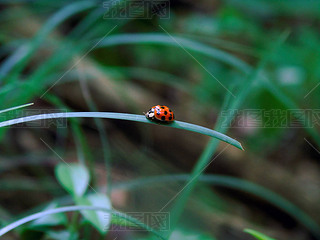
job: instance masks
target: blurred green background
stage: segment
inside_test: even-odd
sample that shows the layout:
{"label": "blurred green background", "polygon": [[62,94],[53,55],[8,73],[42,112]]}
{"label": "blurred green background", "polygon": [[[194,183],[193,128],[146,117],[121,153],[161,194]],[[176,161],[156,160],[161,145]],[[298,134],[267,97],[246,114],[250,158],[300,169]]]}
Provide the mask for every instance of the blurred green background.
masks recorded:
{"label": "blurred green background", "polygon": [[[119,120],[76,119],[65,121],[44,121],[38,124],[27,124],[1,129],[0,158],[0,226],[41,210],[51,202],[57,202],[60,207],[73,202],[59,184],[54,173],[55,168],[62,160],[68,163],[79,162],[88,166],[91,178],[90,185],[102,193],[107,193],[115,209],[125,212],[156,212],[165,207],[177,221],[170,239],[211,239],[230,240],[253,239],[243,229],[252,228],[278,239],[302,240],[319,239],[320,207],[320,136],[319,132],[320,70],[320,1],[216,0],[144,1],[143,8],[132,8],[131,2],[124,2],[127,9],[117,1],[91,1],[9,0],[0,2],[0,94],[1,110],[34,101],[31,107],[1,115],[2,121],[20,116],[54,112],[85,112],[93,111],[141,114],[157,104],[167,105],[174,111],[177,120],[193,123],[223,132],[241,142],[245,152],[223,143],[211,142],[209,137],[172,128]],[[145,232],[135,231],[111,231],[103,237],[94,227],[77,227],[75,232],[70,226],[82,221],[80,216],[68,216],[68,223],[34,228],[28,225],[7,234],[3,239],[116,239],[154,239]],[[184,175],[181,179],[173,178],[174,174],[189,174],[205,155],[211,162],[199,174],[227,177],[222,181],[200,179],[194,189],[187,184],[188,176]],[[278,195],[251,188],[250,184],[258,185]],[[68,235],[55,235],[51,232],[62,232]],[[166,179],[153,179],[160,174]],[[130,188],[130,183],[137,183],[136,187]],[[179,207],[184,210],[181,217],[179,211]]]}

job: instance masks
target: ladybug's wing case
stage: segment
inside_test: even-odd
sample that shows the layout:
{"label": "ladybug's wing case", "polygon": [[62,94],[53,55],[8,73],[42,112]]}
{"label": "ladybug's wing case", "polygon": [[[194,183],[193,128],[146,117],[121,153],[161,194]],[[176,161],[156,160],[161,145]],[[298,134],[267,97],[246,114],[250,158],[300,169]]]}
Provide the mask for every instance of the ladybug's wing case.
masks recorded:
{"label": "ladybug's wing case", "polygon": [[174,120],[174,114],[171,109],[170,110],[167,106],[164,113],[168,113],[164,115],[166,115],[166,121],[170,122]]}
{"label": "ladybug's wing case", "polygon": [[173,121],[174,118],[173,113],[167,106],[156,106],[156,109],[155,118],[160,121],[165,122],[169,122]]}
{"label": "ladybug's wing case", "polygon": [[156,105],[154,109],[155,111],[155,119],[159,121],[163,121],[167,120],[165,119],[163,111],[162,106],[158,105],[157,106]]}
{"label": "ladybug's wing case", "polygon": [[168,121],[174,121],[175,117],[173,112],[171,111],[172,112],[169,111]]}

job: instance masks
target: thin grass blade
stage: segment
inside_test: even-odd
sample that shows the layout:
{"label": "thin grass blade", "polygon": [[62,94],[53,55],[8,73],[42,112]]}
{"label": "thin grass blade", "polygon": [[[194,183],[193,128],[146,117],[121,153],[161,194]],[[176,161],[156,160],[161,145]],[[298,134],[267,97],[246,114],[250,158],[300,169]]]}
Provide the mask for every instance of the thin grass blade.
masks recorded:
{"label": "thin grass blade", "polygon": [[33,105],[35,103],[29,103],[27,104],[26,104],[10,108],[2,110],[0,110],[0,114],[6,112],[15,110],[26,107]]}
{"label": "thin grass blade", "polygon": [[216,131],[197,125],[180,121],[175,121],[170,124],[162,124],[156,123],[146,119],[145,115],[127,114],[123,113],[101,112],[71,112],[67,113],[60,113],[42,114],[13,119],[6,121],[0,123],[0,127],[10,126],[15,124],[46,119],[69,118],[80,118],[78,117],[87,118],[103,118],[133,121],[152,124],[176,128],[198,133],[206,135],[220,140],[230,144],[242,150],[243,150],[241,143],[236,140],[231,138],[226,135]]}

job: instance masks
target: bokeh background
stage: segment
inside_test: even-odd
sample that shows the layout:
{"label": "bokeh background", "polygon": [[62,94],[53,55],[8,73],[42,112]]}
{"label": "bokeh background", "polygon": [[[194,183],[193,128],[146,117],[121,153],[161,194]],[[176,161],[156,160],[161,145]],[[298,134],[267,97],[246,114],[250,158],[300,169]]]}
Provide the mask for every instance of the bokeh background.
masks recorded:
{"label": "bokeh background", "polygon": [[[133,16],[121,11],[109,1],[0,1],[0,94],[1,110],[31,102],[35,105],[1,115],[2,121],[20,116],[54,112],[80,112],[93,111],[144,114],[152,105],[163,104],[172,108],[178,120],[193,123],[213,129],[219,118],[223,123],[219,129],[242,143],[245,152],[221,142],[211,153],[211,162],[202,173],[212,176],[224,176],[232,182],[260,185],[288,201],[281,207],[274,205],[277,197],[270,193],[271,200],[229,184],[198,183],[186,204],[183,214],[171,239],[214,239],[229,240],[254,239],[242,230],[249,227],[278,239],[302,240],[319,239],[317,225],[320,221],[320,136],[319,132],[320,68],[320,1],[305,1],[301,0],[283,1],[184,0],[155,3],[157,8],[146,7]],[[90,170],[92,186],[104,194],[108,183],[118,184],[161,175],[173,180],[150,183],[145,180],[135,188],[116,188],[110,193],[113,207],[124,212],[156,212],[166,205],[165,211],[170,211],[178,198],[171,200],[186,185],[186,181],[169,178],[175,174],[189,174],[205,151],[210,151],[210,137],[173,128],[120,120],[73,119],[20,125],[1,129],[0,158],[0,206],[1,226],[40,210],[53,201],[62,205],[72,202],[57,180],[54,173],[55,166],[63,160],[69,163],[84,162]],[[68,227],[58,226],[35,229],[28,225],[9,234],[3,239],[60,239],[48,236],[49,230],[68,231]],[[89,239],[149,239],[146,233],[126,231],[111,232],[102,238],[93,227]],[[287,212],[292,204],[300,209],[309,220]],[[76,239],[84,239],[80,228]],[[231,114],[235,114],[230,123],[227,118]]]}

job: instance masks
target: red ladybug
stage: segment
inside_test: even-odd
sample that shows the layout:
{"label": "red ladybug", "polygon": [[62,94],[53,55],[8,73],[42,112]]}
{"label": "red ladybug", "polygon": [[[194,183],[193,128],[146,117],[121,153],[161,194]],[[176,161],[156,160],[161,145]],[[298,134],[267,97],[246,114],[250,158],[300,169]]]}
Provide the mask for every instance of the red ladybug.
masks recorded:
{"label": "red ladybug", "polygon": [[173,111],[166,106],[156,105],[157,106],[153,106],[145,115],[147,119],[155,121],[165,122],[170,123],[168,122],[173,122],[175,118],[174,115]]}

